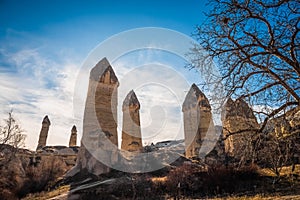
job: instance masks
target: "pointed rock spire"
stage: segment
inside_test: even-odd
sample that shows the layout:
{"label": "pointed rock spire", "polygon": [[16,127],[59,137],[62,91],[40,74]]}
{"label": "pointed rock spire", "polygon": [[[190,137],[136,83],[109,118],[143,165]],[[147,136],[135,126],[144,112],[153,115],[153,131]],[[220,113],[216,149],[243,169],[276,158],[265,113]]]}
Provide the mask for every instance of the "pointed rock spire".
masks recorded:
{"label": "pointed rock spire", "polygon": [[112,67],[106,58],[104,58],[96,64],[91,70],[89,79],[89,83],[85,106],[83,122],[83,130],[80,149],[77,157],[76,166],[70,170],[66,176],[69,177],[79,173],[85,173],[87,172],[96,175],[110,172],[110,166],[115,165],[118,161],[118,146],[117,123],[118,86],[119,86],[118,80],[114,72]]}
{"label": "pointed rock spire", "polygon": [[134,107],[136,109],[140,109],[140,104],[136,95],[134,91],[132,89],[127,95],[124,100],[123,103],[122,108],[124,109],[122,110],[127,109],[130,107]]}
{"label": "pointed rock spire", "polygon": [[42,148],[46,146],[46,142],[48,134],[49,128],[51,124],[49,119],[47,115],[43,118],[42,125],[42,127],[40,132],[39,139],[38,143],[37,150]]}
{"label": "pointed rock spire", "polygon": [[77,129],[75,125],[74,124],[71,130],[71,132],[77,132]]}
{"label": "pointed rock spire", "polygon": [[244,100],[240,98],[235,101],[234,101],[230,98],[228,98],[226,102],[222,111],[222,118],[227,117],[227,118],[231,116],[237,116],[245,118],[249,118],[254,119],[255,117],[255,116],[252,109],[251,108]]}
{"label": "pointed rock spire", "polygon": [[240,98],[236,100],[236,107],[239,113],[241,113],[245,116],[244,117],[253,119],[257,119],[256,118],[251,107],[247,104],[249,103],[247,103],[242,99]]}
{"label": "pointed rock spire", "polygon": [[190,158],[199,156],[199,152],[203,141],[211,126],[213,128],[213,123],[210,104],[208,100],[204,94],[194,83],[187,94],[182,107],[184,122],[185,147],[185,155]]}
{"label": "pointed rock spire", "polygon": [[96,81],[107,84],[113,84],[117,83],[118,85],[118,80],[112,67],[106,57],[105,57],[97,63],[90,73],[90,79]]}
{"label": "pointed rock spire", "polygon": [[46,124],[51,125],[51,123],[48,117],[48,115],[46,115],[43,119],[42,124]]}
{"label": "pointed rock spire", "polygon": [[122,107],[123,115],[123,119],[122,138],[121,149],[124,150],[134,152],[141,152],[143,147],[142,144],[141,134],[140,119],[139,111],[140,107],[140,104],[136,95],[133,90],[131,90],[126,97],[123,102],[123,109]]}
{"label": "pointed rock spire", "polygon": [[201,90],[193,83],[189,91],[186,96],[182,106],[182,110],[190,109],[196,107],[197,105],[203,107],[207,107],[205,108],[211,109],[209,102],[207,98]]}
{"label": "pointed rock spire", "polygon": [[231,97],[229,97],[226,102],[225,105],[226,107],[230,107],[234,105],[235,102],[233,101]]}
{"label": "pointed rock spire", "polygon": [[[234,101],[229,97],[224,106],[222,112],[223,135],[228,138],[224,141],[225,147],[225,152],[230,155],[238,159],[243,158],[246,162],[251,156],[250,154],[251,150],[251,138],[255,131],[245,131],[251,129],[255,129],[259,127],[257,120],[250,106],[241,98]],[[234,133],[242,131],[240,134],[234,134]]]}
{"label": "pointed rock spire", "polygon": [[77,129],[75,125],[74,125],[71,130],[71,134],[69,142],[69,147],[72,147],[77,145]]}

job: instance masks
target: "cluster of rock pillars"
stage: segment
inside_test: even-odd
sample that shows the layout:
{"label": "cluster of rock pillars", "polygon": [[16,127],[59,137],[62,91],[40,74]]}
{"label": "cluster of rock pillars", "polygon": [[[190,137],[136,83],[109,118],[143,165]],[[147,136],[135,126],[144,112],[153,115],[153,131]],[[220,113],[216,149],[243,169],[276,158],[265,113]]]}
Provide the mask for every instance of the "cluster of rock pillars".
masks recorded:
{"label": "cluster of rock pillars", "polygon": [[[89,83],[83,122],[83,134],[80,149],[77,158],[76,166],[70,174],[78,173],[80,170],[85,169],[90,173],[97,175],[104,173],[109,172],[110,168],[96,159],[91,153],[91,148],[95,153],[99,148],[107,152],[108,159],[111,164],[118,162],[117,109],[118,88],[119,83],[111,65],[105,57],[90,70]],[[202,91],[193,83],[189,91],[186,96],[182,106],[184,127],[185,155],[188,158],[194,158],[199,156],[199,151],[203,142],[205,137],[210,139],[210,135],[216,134],[217,129],[214,125],[212,117],[211,107],[209,101]],[[222,132],[221,137],[229,135],[224,142],[224,151],[231,156],[238,155],[240,151],[244,151],[247,146],[250,132],[242,134],[230,135],[230,133],[251,128],[257,128],[259,125],[251,109],[246,102],[241,99],[234,101],[229,98],[225,104],[222,114]],[[138,153],[143,151],[139,112],[140,108],[140,104],[134,91],[130,90],[122,104],[123,118],[122,135],[121,150]],[[47,115],[43,120],[37,150],[45,146],[50,124],[50,121]],[[71,131],[69,146],[76,146],[77,131],[75,124]]]}

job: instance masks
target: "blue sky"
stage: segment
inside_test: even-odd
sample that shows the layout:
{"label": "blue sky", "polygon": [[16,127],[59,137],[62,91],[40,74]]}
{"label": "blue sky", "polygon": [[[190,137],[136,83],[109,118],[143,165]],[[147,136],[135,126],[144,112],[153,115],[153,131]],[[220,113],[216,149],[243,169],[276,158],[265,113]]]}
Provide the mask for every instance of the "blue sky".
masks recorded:
{"label": "blue sky", "polygon": [[58,47],[72,50],[79,54],[86,54],[99,43],[108,37],[119,32],[134,28],[151,26],[169,28],[183,33],[189,35],[193,32],[195,25],[199,24],[204,18],[203,12],[205,1],[188,0],[186,1],[161,1],[157,0],[151,1],[89,1],[85,2],[81,1],[60,1],[56,0],[52,1],[28,1],[0,0],[1,38],[1,43],[8,43],[12,47],[22,44],[28,47],[41,47],[42,44],[47,46],[46,48],[52,51],[51,47],[53,48]]}
{"label": "blue sky", "polygon": [[[52,122],[48,138],[48,145],[60,144],[67,145],[72,125],[77,124],[80,138],[81,134],[81,118],[74,115],[74,108],[73,99],[75,83],[78,78],[78,74],[83,63],[92,50],[99,44],[112,36],[121,32],[136,28],[151,27],[158,27],[170,29],[190,36],[196,25],[201,24],[205,18],[203,12],[207,10],[205,6],[205,1],[188,0],[184,1],[161,1],[157,0],[147,1],[60,1],[56,0],[31,1],[0,0],[0,105],[1,110],[0,117],[5,118],[5,113],[12,107],[16,116],[27,133],[26,147],[33,149],[36,147],[42,118],[47,114]],[[132,69],[132,60],[139,58],[144,61],[135,65],[140,65],[149,62],[172,66],[189,79],[188,84],[198,80],[194,72],[184,71],[183,61],[173,56],[148,50],[143,52],[138,51],[134,54],[130,54],[115,61],[117,72],[121,79],[125,72]],[[146,86],[143,91],[140,86],[140,97],[137,92],[138,99],[144,101],[144,110],[141,109],[142,125],[151,123],[151,108],[147,112],[146,97],[144,91],[158,94],[157,99],[159,103],[161,93],[166,93],[165,89]],[[165,130],[174,130],[173,124],[179,124],[178,119],[170,118],[166,125]],[[168,134],[144,141],[147,143],[153,141],[168,139],[175,139]],[[178,107],[170,106],[165,112],[172,110],[181,117]],[[164,109],[153,105],[154,110]],[[163,102],[168,106],[173,99],[169,98],[170,102]],[[162,55],[166,59],[161,59]],[[185,92],[189,88],[184,88]]]}

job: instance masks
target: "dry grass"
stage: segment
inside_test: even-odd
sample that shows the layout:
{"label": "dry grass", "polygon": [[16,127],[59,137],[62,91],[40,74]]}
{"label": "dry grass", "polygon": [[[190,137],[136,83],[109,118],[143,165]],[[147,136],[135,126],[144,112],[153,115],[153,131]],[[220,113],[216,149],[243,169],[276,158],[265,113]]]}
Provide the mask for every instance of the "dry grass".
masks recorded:
{"label": "dry grass", "polygon": [[298,195],[279,196],[266,196],[260,195],[256,195],[254,196],[249,196],[233,197],[220,198],[216,198],[206,199],[209,200],[300,200],[300,196]]}
{"label": "dry grass", "polygon": [[[291,173],[291,166],[286,166],[288,167],[283,167],[280,174],[281,176],[288,175]],[[293,174],[299,174],[300,176],[300,165],[299,164],[295,166],[295,170],[294,170]]]}
{"label": "dry grass", "polygon": [[[276,175],[271,169],[265,168],[263,169],[261,169],[258,171],[261,175],[266,176],[275,177]],[[291,168],[293,167],[289,166],[285,166],[287,167],[282,167],[281,171],[280,172],[280,176],[287,176],[291,174],[292,172]],[[294,170],[293,174],[297,174],[300,175],[300,164],[299,164],[295,166],[295,170]]]}
{"label": "dry grass", "polygon": [[152,177],[151,180],[153,183],[165,183],[167,179],[167,177],[165,176],[163,177]]}
{"label": "dry grass", "polygon": [[64,185],[66,186],[62,186],[52,191],[46,192],[37,193],[33,194],[30,194],[24,198],[21,199],[23,200],[45,200],[51,198],[56,197],[65,193],[68,193],[70,189],[70,186],[68,185]]}
{"label": "dry grass", "polygon": [[[136,180],[134,185],[138,196],[142,196],[146,194],[148,190],[147,189],[148,187],[152,189],[150,193],[154,196],[158,196],[171,199],[175,199],[171,190],[168,194],[168,187],[165,186],[171,181],[176,188],[178,184],[175,183],[180,176],[183,180],[192,180],[189,178],[197,176],[197,174],[192,174],[192,176],[188,176],[190,172],[195,171],[195,169],[190,169],[190,166],[184,166],[178,169],[173,172],[171,177],[166,176],[162,177],[150,177],[142,179],[138,176],[133,180]],[[232,195],[228,194],[228,196],[218,197],[214,197],[206,198],[212,200],[224,200],[222,199],[231,200],[282,200],[280,199],[286,200],[290,199],[295,200],[300,200],[300,194],[297,192],[300,182],[298,178],[294,180],[294,185],[287,186],[286,184],[280,183],[276,186],[281,190],[274,190],[274,193],[265,191],[267,190],[251,191],[253,192],[248,191],[244,193],[232,193]],[[67,194],[70,188],[69,186],[64,186],[50,192],[44,192],[28,196],[22,200],[39,200],[50,199],[54,197],[60,198],[60,194]],[[267,169],[258,169],[258,173],[261,175],[271,177],[275,177],[275,175],[271,170]],[[281,177],[289,177],[291,173],[291,167],[284,167],[281,171]],[[113,186],[117,188],[113,191],[120,191],[129,190],[133,187],[130,183],[127,188],[122,184],[119,186]],[[187,195],[187,197],[184,193],[180,193],[180,198],[188,199],[193,198],[197,199],[197,195],[193,196]],[[300,175],[300,165],[297,165],[293,174]],[[215,176],[219,177],[221,175],[217,173]],[[271,188],[271,182],[270,185],[266,185]],[[191,182],[194,183],[196,179]],[[193,189],[192,186],[188,188]],[[223,175],[224,176],[223,171],[221,171]],[[153,185],[150,185],[152,181]],[[181,185],[184,186],[183,182]],[[286,192],[285,190],[290,190]],[[202,197],[202,199],[206,196]],[[238,196],[243,195],[245,196]]]}

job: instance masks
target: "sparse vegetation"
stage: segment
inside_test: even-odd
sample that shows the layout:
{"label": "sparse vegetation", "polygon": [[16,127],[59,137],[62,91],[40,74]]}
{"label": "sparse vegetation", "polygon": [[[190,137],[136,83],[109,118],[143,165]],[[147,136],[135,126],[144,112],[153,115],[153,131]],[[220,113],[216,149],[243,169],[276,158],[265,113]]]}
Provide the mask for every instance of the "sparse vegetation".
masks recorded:
{"label": "sparse vegetation", "polygon": [[0,199],[7,200],[12,200],[21,198],[30,193],[34,193],[43,191],[47,191],[51,189],[55,186],[57,182],[65,173],[67,169],[64,161],[57,157],[53,156],[49,156],[48,158],[44,158],[37,166],[31,166],[26,158],[22,157],[17,157],[14,159],[6,166],[1,168],[0,188],[1,194]]}
{"label": "sparse vegetation", "polygon": [[24,131],[21,127],[21,126],[18,122],[13,115],[13,110],[12,110],[8,112],[8,118],[4,120],[4,124],[0,124],[0,170],[6,170],[4,169],[12,163],[13,163],[16,158],[16,154],[21,146],[24,145],[25,137]]}
{"label": "sparse vegetation", "polygon": [[40,192],[44,190],[48,190],[52,188],[56,183],[58,180],[58,178],[62,177],[65,173],[67,168],[65,162],[61,159],[57,157],[53,156],[49,156],[48,158],[44,158],[38,166],[28,166],[25,170],[26,177],[24,183],[19,192],[19,196],[24,196],[26,194],[36,192]]}
{"label": "sparse vegetation", "polygon": [[49,192],[45,192],[45,191],[38,193],[31,194],[27,195],[24,199],[23,197],[22,200],[44,200],[56,197],[63,194],[68,193],[70,189],[70,187],[69,185],[66,185],[59,187],[54,190],[53,190]]}
{"label": "sparse vegetation", "polygon": [[174,197],[187,196],[193,198],[207,196],[221,195],[228,194],[232,194],[247,191],[252,191],[255,189],[254,187],[260,179],[256,167],[252,166],[239,169],[222,167],[223,166],[215,167],[210,167],[207,171],[192,165],[184,165],[171,171],[167,177],[166,183],[169,194]]}
{"label": "sparse vegetation", "polygon": [[[256,166],[251,166],[237,170],[233,168],[217,167],[204,170],[196,165],[184,164],[183,165],[173,169],[164,177],[151,176],[150,174],[131,174],[116,172],[111,173],[108,177],[102,177],[101,180],[94,180],[85,184],[92,185],[97,182],[101,182],[98,186],[78,191],[77,194],[81,194],[83,198],[94,199],[181,199],[185,198],[190,199],[200,199],[198,198],[215,199],[243,200],[258,199],[285,199],[300,199],[299,193],[300,185],[300,180],[298,176],[291,179],[291,166],[283,168],[281,172],[281,180],[274,185],[272,181],[276,175],[269,169],[261,169]],[[27,196],[24,200],[41,199],[45,199],[60,195],[71,191],[77,187],[76,185],[69,187],[68,185],[49,192],[43,192],[36,194]],[[300,165],[295,166],[294,174],[300,174]]]}
{"label": "sparse vegetation", "polygon": [[4,119],[4,125],[0,125],[0,143],[1,147],[4,145],[9,145],[15,148],[15,149],[20,147],[23,145],[24,145],[25,138],[24,131],[13,115],[13,110],[10,110],[8,113],[8,118],[6,119]]}

